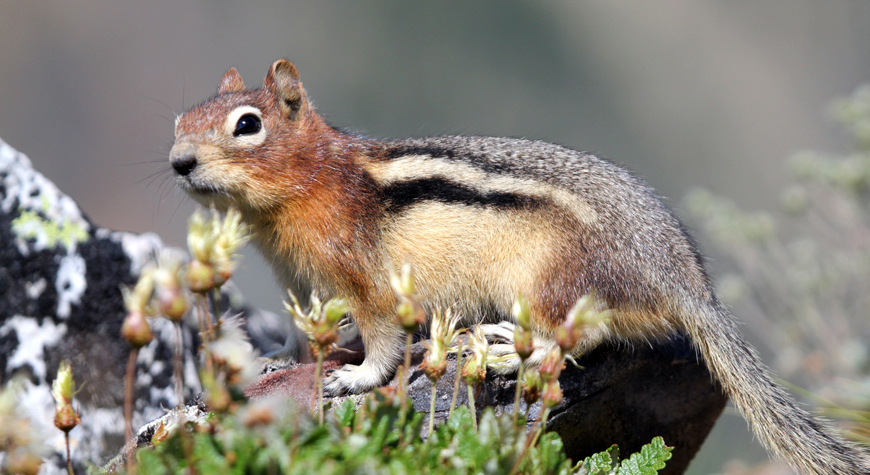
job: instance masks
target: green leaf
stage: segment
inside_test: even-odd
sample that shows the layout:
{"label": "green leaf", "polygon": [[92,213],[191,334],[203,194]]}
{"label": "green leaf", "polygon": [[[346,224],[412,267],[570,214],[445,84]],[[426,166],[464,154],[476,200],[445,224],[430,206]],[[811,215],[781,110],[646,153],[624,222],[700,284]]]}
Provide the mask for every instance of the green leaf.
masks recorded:
{"label": "green leaf", "polygon": [[615,473],[619,463],[619,449],[617,445],[612,445],[610,448],[586,458],[582,463],[578,465],[577,473],[580,475],[609,475]]}
{"label": "green leaf", "polygon": [[353,422],[356,411],[353,401],[348,397],[341,406],[337,407],[334,414],[340,426],[347,428],[351,427]]}
{"label": "green leaf", "polygon": [[660,437],[655,437],[651,443],[644,445],[639,453],[632,454],[629,459],[623,461],[618,468],[617,474],[622,475],[656,475],[658,471],[665,467],[665,462],[671,458],[673,448],[665,446],[663,439]]}

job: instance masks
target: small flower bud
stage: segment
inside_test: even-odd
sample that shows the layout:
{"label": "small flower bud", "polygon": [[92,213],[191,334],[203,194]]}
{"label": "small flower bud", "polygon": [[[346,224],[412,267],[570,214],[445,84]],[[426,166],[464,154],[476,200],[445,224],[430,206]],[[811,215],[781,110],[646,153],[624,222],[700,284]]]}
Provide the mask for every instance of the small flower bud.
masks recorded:
{"label": "small flower bud", "polygon": [[147,273],[152,277],[154,284],[154,289],[158,313],[174,321],[179,321],[187,311],[188,303],[181,285],[182,277],[182,264],[180,260],[165,250],[159,254],[155,264],[148,268]]}
{"label": "small flower bud", "polygon": [[556,343],[563,353],[570,353],[576,345],[579,340],[579,333],[570,328],[566,325],[562,325],[556,328],[554,339]]}
{"label": "small flower bud", "polygon": [[420,366],[427,378],[434,383],[438,381],[446,372],[447,365],[446,354],[439,354],[431,349],[426,354],[423,361]]}
{"label": "small flower bud", "polygon": [[75,383],[71,366],[65,361],[61,361],[56,378],[52,385],[52,394],[56,403],[56,409],[54,423],[57,428],[67,433],[78,425],[81,421],[79,415],[72,406],[73,397],[75,390]]}
{"label": "small flower bud", "polygon": [[67,433],[76,427],[81,421],[80,416],[77,411],[73,408],[71,404],[69,404],[62,407],[58,407],[55,414],[54,423],[56,427],[62,431]]}
{"label": "small flower bud", "polygon": [[530,330],[531,326],[531,313],[528,300],[521,295],[516,298],[512,307],[512,315],[518,326],[524,330]]}
{"label": "small flower bud", "polygon": [[426,323],[426,317],[425,312],[421,306],[415,302],[406,298],[402,298],[397,308],[397,321],[407,333],[414,333],[418,327]]}
{"label": "small flower bud", "polygon": [[559,375],[564,367],[564,356],[558,347],[554,347],[546,354],[538,370],[540,373],[543,381],[547,382],[558,379]]}
{"label": "small flower bud", "polygon": [[158,309],[161,314],[174,321],[180,321],[186,313],[188,309],[188,302],[180,288],[175,289],[161,289],[158,292]]}
{"label": "small flower bud", "polygon": [[522,361],[527,360],[532,354],[534,350],[533,335],[531,331],[522,329],[521,327],[516,327],[514,334],[516,351]]}
{"label": "small flower bud", "polygon": [[522,394],[523,398],[527,405],[533,404],[540,399],[543,385],[543,381],[539,372],[533,369],[529,369],[524,373]]}
{"label": "small flower bud", "polygon": [[405,263],[402,267],[401,275],[391,274],[391,284],[397,295],[404,296],[410,296],[414,294],[415,290],[415,286],[414,279],[410,263]]}
{"label": "small flower bud", "polygon": [[213,227],[211,222],[207,221],[205,216],[201,211],[197,210],[191,216],[189,220],[187,240],[189,249],[192,257],[197,261],[204,263],[209,263],[211,259],[211,255],[216,238],[213,232]]}
{"label": "small flower bud", "polygon": [[461,371],[461,375],[469,385],[477,384],[485,379],[487,367],[488,344],[484,334],[480,326],[476,326],[474,331],[469,335],[469,347],[472,353],[470,357],[465,360],[463,367]]}
{"label": "small flower bud", "polygon": [[234,208],[227,210],[225,218],[221,221],[218,214],[214,211],[212,227],[215,238],[210,261],[215,269],[215,284],[220,287],[230,278],[237,265],[235,261],[235,253],[249,238],[249,227],[241,222],[241,213]]}
{"label": "small flower bud", "polygon": [[326,302],[323,306],[324,319],[326,324],[330,327],[335,327],[350,310],[350,309],[346,301],[341,299],[333,299]]}
{"label": "small flower bud", "polygon": [[318,346],[322,348],[326,348],[338,341],[338,334],[337,329],[333,326],[329,326],[326,321],[321,321],[315,326],[315,330],[311,336]]}
{"label": "small flower bud", "polygon": [[188,286],[192,292],[201,293],[206,293],[212,290],[215,284],[214,279],[214,271],[210,264],[197,260],[192,260],[189,264],[187,269],[186,278]]}
{"label": "small flower bud", "polygon": [[541,399],[544,406],[548,408],[552,408],[561,403],[563,397],[563,393],[560,387],[558,380],[553,380],[546,383]]}
{"label": "small flower bud", "polygon": [[121,333],[123,337],[135,348],[139,348],[151,342],[153,338],[153,333],[150,326],[145,317],[141,312],[133,312],[128,314],[122,324]]}

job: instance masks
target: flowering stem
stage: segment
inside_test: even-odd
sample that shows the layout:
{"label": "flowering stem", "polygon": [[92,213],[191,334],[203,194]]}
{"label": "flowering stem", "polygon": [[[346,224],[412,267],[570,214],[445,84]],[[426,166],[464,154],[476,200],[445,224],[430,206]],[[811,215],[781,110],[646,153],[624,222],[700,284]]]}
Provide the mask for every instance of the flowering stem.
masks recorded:
{"label": "flowering stem", "polygon": [[436,386],[437,381],[432,381],[432,387],[430,399],[430,408],[429,431],[429,437],[431,437],[433,433],[434,427],[435,405],[436,398],[437,394],[437,384]]}
{"label": "flowering stem", "polygon": [[128,473],[135,469],[135,461],[133,457],[133,446],[132,442],[133,436],[132,417],[134,398],[134,383],[138,353],[138,347],[133,347],[130,351],[125,379],[125,403],[124,407],[125,425],[125,439],[128,445],[128,451],[126,460],[128,469]]}
{"label": "flowering stem", "polygon": [[64,431],[65,435],[66,454],[67,462],[67,468],[70,475],[75,475],[74,473],[70,455],[70,451],[69,434],[68,432]]}
{"label": "flowering stem", "polygon": [[448,420],[450,417],[454,409],[457,400],[460,383],[462,358],[462,341],[460,340],[458,344],[457,353],[457,361],[455,373],[456,373],[453,392],[452,399],[448,414]]}
{"label": "flowering stem", "polygon": [[521,394],[524,369],[524,362],[521,362],[519,367],[516,381],[515,396],[515,404],[514,408],[513,421],[516,426],[518,420],[520,400],[521,400]]}
{"label": "flowering stem", "polygon": [[413,341],[413,333],[409,332],[406,332],[406,342],[404,360],[404,365],[402,370],[399,374],[398,386],[399,390],[399,396],[401,399],[401,407],[399,423],[400,427],[404,427],[407,415],[406,416],[408,403],[407,392],[407,381],[410,377],[411,346]]}
{"label": "flowering stem", "polygon": [[549,412],[549,408],[545,407],[542,412],[541,419],[538,423],[538,426],[532,439],[526,443],[520,455],[516,460],[509,475],[514,475],[518,472],[521,463],[525,457],[529,449],[535,445],[543,430]]}
{"label": "flowering stem", "polygon": [[542,412],[541,418],[538,422],[538,426],[533,437],[531,441],[526,447],[531,447],[535,445],[537,441],[543,432],[545,428],[546,422],[549,415],[550,408],[545,406]]}
{"label": "flowering stem", "polygon": [[409,332],[406,335],[406,341],[404,359],[404,373],[402,378],[399,382],[402,388],[403,408],[406,407],[407,400],[406,395],[408,381],[410,377],[411,353],[411,347],[413,343],[413,333]]}
{"label": "flowering stem", "polygon": [[317,393],[317,404],[318,418],[320,425],[324,424],[323,394],[323,389],[322,370],[325,351],[325,348],[319,348],[317,358],[315,373],[315,382]]}
{"label": "flowering stem", "polygon": [[184,399],[183,364],[183,337],[181,325],[180,321],[175,321],[177,340],[177,345],[174,357],[174,374],[176,390],[177,403],[179,407],[183,406],[185,402]]}
{"label": "flowering stem", "polygon": [[221,314],[221,290],[220,286],[215,286],[213,296],[213,305],[215,318],[219,318]]}
{"label": "flowering stem", "polygon": [[208,304],[207,300],[203,294],[197,294],[198,309],[197,313],[200,330],[201,347],[203,352],[203,358],[205,362],[206,371],[214,377],[214,363],[210,355],[209,347],[209,343],[213,334],[211,326],[211,316],[208,308]]}
{"label": "flowering stem", "polygon": [[468,396],[469,407],[471,412],[473,424],[474,429],[477,430],[477,424],[476,415],[475,402],[474,391],[472,386],[467,384]]}

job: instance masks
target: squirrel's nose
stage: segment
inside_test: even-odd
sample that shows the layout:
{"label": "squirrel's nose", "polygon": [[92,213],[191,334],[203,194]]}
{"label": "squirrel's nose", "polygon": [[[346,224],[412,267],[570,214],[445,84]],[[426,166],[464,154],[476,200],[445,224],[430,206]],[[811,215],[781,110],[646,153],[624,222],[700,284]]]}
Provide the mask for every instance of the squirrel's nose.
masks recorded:
{"label": "squirrel's nose", "polygon": [[197,160],[194,147],[189,144],[178,144],[173,147],[170,153],[170,163],[178,175],[185,176],[191,173],[197,164]]}

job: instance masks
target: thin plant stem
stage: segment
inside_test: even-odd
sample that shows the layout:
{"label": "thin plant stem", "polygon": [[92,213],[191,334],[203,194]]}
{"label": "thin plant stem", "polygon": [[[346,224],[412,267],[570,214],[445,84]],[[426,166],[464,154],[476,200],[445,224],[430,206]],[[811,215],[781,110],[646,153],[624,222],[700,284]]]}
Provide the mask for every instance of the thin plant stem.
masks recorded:
{"label": "thin plant stem", "polygon": [[516,460],[510,472],[510,475],[516,475],[520,467],[521,463],[525,457],[529,449],[534,446],[542,433],[549,413],[549,408],[545,407],[541,415],[541,420],[539,421],[533,437],[525,445],[520,455]]}
{"label": "thin plant stem", "polygon": [[125,379],[125,403],[124,407],[125,427],[125,439],[127,443],[128,449],[126,456],[128,474],[135,470],[135,460],[133,457],[133,435],[132,416],[134,401],[134,384],[138,352],[138,348],[134,347],[130,349]]}
{"label": "thin plant stem", "polygon": [[70,452],[69,433],[66,431],[64,431],[65,435],[66,454],[67,462],[67,468],[70,475],[75,475],[72,464],[71,459]]}
{"label": "thin plant stem", "polygon": [[406,394],[408,382],[407,380],[410,378],[411,353],[411,347],[413,343],[413,333],[409,332],[406,335],[406,342],[404,358],[404,363],[405,373],[402,378],[399,382],[402,386],[403,405],[406,405]]}
{"label": "thin plant stem", "polygon": [[325,348],[319,348],[317,358],[315,373],[315,381],[317,404],[318,418],[320,425],[324,424],[323,394],[323,389],[322,370],[325,352]]}
{"label": "thin plant stem", "polygon": [[538,426],[534,436],[530,443],[529,442],[528,447],[534,446],[539,438],[542,434],[545,428],[546,422],[549,415],[550,409],[549,407],[545,407],[542,413],[541,418],[538,422]]}
{"label": "thin plant stem", "polygon": [[455,373],[456,373],[451,403],[448,414],[448,420],[452,415],[452,413],[456,404],[460,384],[461,374],[462,352],[462,341],[460,340],[458,344],[457,355],[457,361]]}
{"label": "thin plant stem", "polygon": [[176,395],[179,407],[184,406],[184,392],[183,369],[183,336],[180,322],[175,321],[177,340],[177,345],[174,357],[174,374],[176,390]]}
{"label": "thin plant stem", "polygon": [[519,411],[519,407],[520,403],[524,369],[525,363],[521,362],[518,370],[516,382],[515,397],[515,401],[513,417],[513,421],[516,426],[518,421]]}
{"label": "thin plant stem", "polygon": [[430,399],[430,407],[429,430],[429,437],[431,437],[433,433],[434,427],[435,405],[436,398],[437,394],[437,381],[432,381],[432,387]]}
{"label": "thin plant stem", "polygon": [[466,385],[468,392],[468,401],[473,423],[473,428],[477,431],[477,419],[475,406],[475,402],[474,391],[471,385]]}
{"label": "thin plant stem", "polygon": [[219,318],[221,314],[221,289],[219,286],[215,286],[213,294],[213,313],[215,318]]}
{"label": "thin plant stem", "polygon": [[203,294],[197,294],[197,300],[198,308],[197,315],[199,323],[201,344],[206,370],[210,375],[214,376],[214,363],[210,355],[209,343],[213,334],[211,327],[211,318],[207,300]]}
{"label": "thin plant stem", "polygon": [[404,360],[404,364],[401,370],[398,374],[398,394],[401,399],[401,407],[399,421],[399,426],[404,427],[407,415],[408,400],[406,392],[407,392],[407,385],[406,380],[410,378],[411,347],[413,340],[413,333],[407,331],[406,336],[406,342]]}

